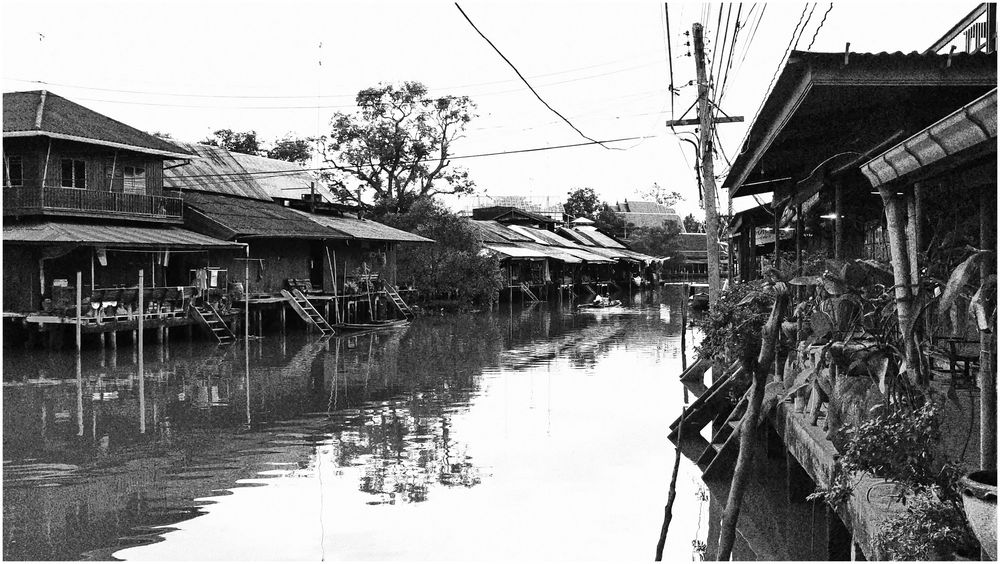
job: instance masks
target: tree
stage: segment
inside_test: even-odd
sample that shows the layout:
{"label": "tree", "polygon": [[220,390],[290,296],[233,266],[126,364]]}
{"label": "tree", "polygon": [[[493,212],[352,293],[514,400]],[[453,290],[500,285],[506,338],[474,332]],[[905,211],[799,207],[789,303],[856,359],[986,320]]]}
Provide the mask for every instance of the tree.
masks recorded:
{"label": "tree", "polygon": [[499,298],[499,291],[504,287],[498,257],[482,254],[482,241],[479,231],[471,221],[452,212],[433,199],[427,198],[417,201],[406,213],[392,213],[382,216],[381,221],[389,225],[433,239],[435,244],[411,244],[397,255],[398,279],[411,283],[426,297],[446,297],[457,298],[460,303],[492,306]]}
{"label": "tree", "polygon": [[693,214],[689,214],[682,219],[686,233],[701,233],[705,231],[705,225],[704,221],[697,219]]}
{"label": "tree", "polygon": [[[595,191],[591,188],[585,187],[568,192],[568,197],[565,203],[564,208],[566,214],[572,217],[585,217],[591,219],[596,219],[595,212],[602,209],[600,206],[601,203]],[[604,208],[608,208],[607,204],[604,204]]]}
{"label": "tree", "polygon": [[667,221],[663,225],[656,227],[640,227],[630,231],[629,246],[634,250],[655,257],[672,257],[677,255],[676,236],[680,231],[676,223]]}
{"label": "tree", "polygon": [[258,141],[256,131],[237,132],[230,129],[221,129],[213,132],[213,137],[205,139],[199,142],[202,144],[221,147],[229,151],[260,156],[262,151]]}
{"label": "tree", "polygon": [[656,183],[654,182],[652,186],[646,189],[638,189],[635,193],[642,198],[650,200],[662,205],[668,206],[672,206],[685,199],[681,193],[676,191],[667,192]]}
{"label": "tree", "polygon": [[274,159],[302,163],[308,161],[312,155],[312,140],[307,138],[296,138],[289,134],[284,137],[284,138],[277,140],[272,148],[266,151],[266,157]]}
{"label": "tree", "polygon": [[[409,81],[399,85],[383,84],[360,91],[355,99],[359,109],[352,114],[337,112],[331,120],[332,130],[322,147],[324,158],[338,173],[325,175],[332,188],[343,201],[352,201],[363,207],[376,210],[379,214],[404,212],[419,200],[426,200],[438,194],[469,194],[476,187],[465,169],[451,166],[452,144],[463,135],[466,125],[474,118],[475,104],[466,96],[427,97],[427,88],[419,82]],[[345,179],[354,181],[355,186],[348,186]],[[369,204],[364,201],[364,193],[368,193]]]}
{"label": "tree", "polygon": [[626,226],[625,220],[612,209],[610,205],[605,202],[600,205],[600,209],[593,218],[598,229],[617,236],[623,236]]}

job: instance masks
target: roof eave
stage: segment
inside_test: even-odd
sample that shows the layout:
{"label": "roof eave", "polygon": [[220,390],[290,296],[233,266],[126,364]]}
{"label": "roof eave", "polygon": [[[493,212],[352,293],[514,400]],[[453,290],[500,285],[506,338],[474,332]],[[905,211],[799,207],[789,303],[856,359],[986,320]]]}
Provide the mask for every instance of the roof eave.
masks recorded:
{"label": "roof eave", "polygon": [[25,131],[3,131],[3,138],[46,137],[99,145],[141,153],[154,155],[164,157],[170,159],[180,159],[189,160],[199,157],[194,154],[166,151],[85,137],[47,131],[41,130],[29,130]]}

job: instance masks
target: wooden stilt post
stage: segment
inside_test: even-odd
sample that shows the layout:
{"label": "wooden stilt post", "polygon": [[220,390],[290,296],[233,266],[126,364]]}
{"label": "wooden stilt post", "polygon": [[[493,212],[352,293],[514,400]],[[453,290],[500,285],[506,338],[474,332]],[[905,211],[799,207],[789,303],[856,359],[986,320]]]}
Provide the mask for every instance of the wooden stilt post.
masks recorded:
{"label": "wooden stilt post", "polygon": [[844,225],[843,214],[843,188],[842,181],[835,181],[835,217],[834,258],[839,260],[843,258]]}
{"label": "wooden stilt post", "polygon": [[76,312],[75,335],[75,342],[77,354],[80,354],[82,346],[82,272],[78,271],[76,278]]}

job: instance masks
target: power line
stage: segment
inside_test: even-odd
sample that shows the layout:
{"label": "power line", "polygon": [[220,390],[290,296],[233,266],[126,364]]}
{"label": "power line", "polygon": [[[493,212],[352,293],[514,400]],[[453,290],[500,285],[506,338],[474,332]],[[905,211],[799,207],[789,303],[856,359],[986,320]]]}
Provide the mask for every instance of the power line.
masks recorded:
{"label": "power line", "polygon": [[823,26],[826,20],[828,15],[833,8],[833,2],[831,2],[828,8],[824,14],[821,21],[819,25],[815,31],[808,46],[807,45],[806,51],[809,51],[812,47],[817,37],[819,32]]}
{"label": "power line", "polygon": [[[528,148],[463,155],[449,156],[446,160],[453,160],[501,156],[570,148],[574,148],[592,145],[631,141],[660,136],[654,135],[635,136],[552,146]],[[210,174],[170,175],[170,179],[223,178],[239,178],[243,177],[264,178],[280,177],[297,174],[304,172],[314,172],[340,170],[359,170],[359,167],[304,167],[296,170],[280,171],[238,172]],[[437,162],[439,158],[429,158],[400,163],[404,165],[409,165],[427,162]]]}
{"label": "power line", "polygon": [[571,122],[551,106],[540,96],[512,62],[481,32],[456,1],[456,7],[470,25],[494,50],[513,70],[540,102],[564,121],[582,137],[609,150],[621,150],[619,149],[606,146],[605,144],[586,135]]}
{"label": "power line", "polygon": [[[726,22],[723,28],[723,37],[722,42],[719,46],[719,69],[715,76],[719,78],[712,86],[712,90],[717,95],[719,91],[718,86],[722,84],[723,76],[722,78],[726,57],[726,44],[728,40],[729,32],[729,24],[731,17],[731,2],[727,8]],[[721,6],[720,8],[720,21],[721,19]],[[714,59],[714,51],[713,53],[713,61]]]}
{"label": "power line", "polygon": [[669,29],[669,5],[666,1],[664,4],[664,11],[666,26],[665,34],[666,36],[668,61],[669,65],[669,78],[668,95],[670,99],[671,113],[671,119],[674,119],[674,80],[673,67],[672,63],[673,59],[671,45],[672,42]]}
{"label": "power line", "polygon": [[[279,100],[316,99],[316,95],[287,94],[283,95],[209,94],[187,93],[121,89],[27,79],[14,77],[4,77],[4,80],[25,83],[95,91],[129,94],[136,94],[165,97],[220,99],[264,100],[273,99]],[[627,58],[619,60],[534,75],[528,78],[541,78],[565,74],[613,65],[634,59]],[[502,80],[437,87],[430,90],[449,90],[516,82],[515,78]],[[606,73],[581,77],[572,80],[579,80],[604,76],[614,73],[643,68],[660,62],[654,61],[641,65],[627,67]],[[322,95],[321,98],[341,98],[354,99],[357,93],[352,94],[332,94]],[[551,83],[558,84],[563,82]]]}
{"label": "power line", "polygon": [[792,50],[797,49],[798,44],[804,34],[806,28],[811,20],[811,18],[818,3],[814,2],[804,23],[801,30],[799,31],[799,35],[796,39]]}
{"label": "power line", "polygon": [[732,66],[733,57],[738,39],[739,32],[742,27],[740,24],[740,17],[742,9],[742,3],[739,3],[738,10],[736,17],[733,36],[729,51],[728,61],[725,68],[725,74],[722,81],[722,85],[718,97],[719,103],[721,104],[724,96],[726,87]]}

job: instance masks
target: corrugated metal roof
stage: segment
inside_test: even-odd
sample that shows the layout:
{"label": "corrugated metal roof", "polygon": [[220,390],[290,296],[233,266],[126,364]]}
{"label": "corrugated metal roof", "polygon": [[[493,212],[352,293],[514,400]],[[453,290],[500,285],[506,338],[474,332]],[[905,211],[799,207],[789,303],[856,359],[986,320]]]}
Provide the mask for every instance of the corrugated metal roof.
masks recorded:
{"label": "corrugated metal roof", "polygon": [[164,187],[186,193],[190,191],[198,191],[216,194],[224,194],[267,201],[272,201],[271,196],[229,151],[220,147],[184,142],[177,143],[198,157],[182,165],[164,169]]}
{"label": "corrugated metal roof", "polygon": [[195,210],[205,218],[221,226],[232,233],[231,238],[243,238],[247,237],[266,238],[349,239],[349,235],[322,225],[305,217],[299,212],[270,201],[234,197],[228,195],[190,192],[183,195],[186,206]]}
{"label": "corrugated metal roof", "polygon": [[352,238],[370,240],[433,243],[433,240],[385,225],[371,220],[320,214],[314,214],[289,208],[284,208],[303,216],[325,227],[331,228]]}
{"label": "corrugated metal roof", "polygon": [[491,220],[472,220],[472,224],[479,229],[484,242],[491,243],[524,242],[531,242],[532,239],[522,234],[518,233],[495,221]]}
{"label": "corrugated metal roof", "polygon": [[578,244],[586,246],[592,246],[594,242],[584,237],[580,233],[571,228],[565,227],[558,228],[558,233],[566,238],[571,240]]}
{"label": "corrugated metal roof", "polygon": [[552,246],[548,246],[536,243],[520,243],[518,246],[540,252],[550,258],[567,263],[574,264],[582,263],[582,259],[568,252],[568,249]]}
{"label": "corrugated metal roof", "polygon": [[334,202],[335,198],[328,188],[311,173],[298,164],[286,161],[252,155],[230,152],[231,156],[250,174],[252,179],[273,198],[296,199],[301,199],[303,195],[309,195],[312,189],[311,184],[315,184],[315,193],[321,196],[328,202]]}
{"label": "corrugated metal roof", "polygon": [[179,147],[45,90],[3,93],[3,130],[5,138],[12,137],[42,135],[104,145],[173,158],[187,158],[187,152]]}
{"label": "corrugated metal roof", "polygon": [[517,258],[540,259],[548,258],[545,254],[537,250],[527,248],[520,246],[515,246],[491,244],[486,244],[484,247],[502,254],[510,258]]}
{"label": "corrugated metal roof", "polygon": [[[859,136],[884,139],[901,128],[908,135],[938,120],[958,105],[967,103],[996,86],[996,54],[877,53],[824,53],[792,51],[766,99],[751,125],[723,183],[733,198],[750,194],[742,185],[790,177],[803,177],[818,164],[846,149],[864,151],[870,147],[856,144]],[[908,120],[873,120],[870,116],[889,107],[905,116]],[[762,161],[771,163],[762,173],[757,164]],[[824,124],[823,135],[816,135],[817,128]],[[807,135],[811,141],[805,145],[801,140]]]}
{"label": "corrugated metal roof", "polygon": [[241,244],[220,240],[185,229],[176,227],[154,227],[123,225],[102,225],[73,222],[47,221],[3,226],[3,242],[30,244],[66,244],[70,243],[111,247],[162,249],[199,248],[241,248]]}
{"label": "corrugated metal roof", "polygon": [[560,236],[550,231],[522,226],[512,225],[508,228],[528,237],[537,242],[544,245],[567,247],[578,247],[577,243],[569,239]]}
{"label": "corrugated metal roof", "polygon": [[574,228],[574,229],[593,242],[594,245],[607,248],[618,248],[616,249],[626,248],[622,244],[601,232],[596,227],[588,226],[579,226]]}
{"label": "corrugated metal roof", "polygon": [[615,261],[613,260],[581,248],[564,248],[563,251],[579,258],[583,259],[586,263],[603,264],[609,264]]}
{"label": "corrugated metal roof", "polygon": [[968,104],[862,165],[861,170],[874,187],[889,183],[938,161],[985,142],[997,139],[997,90],[994,89],[985,95]]}

